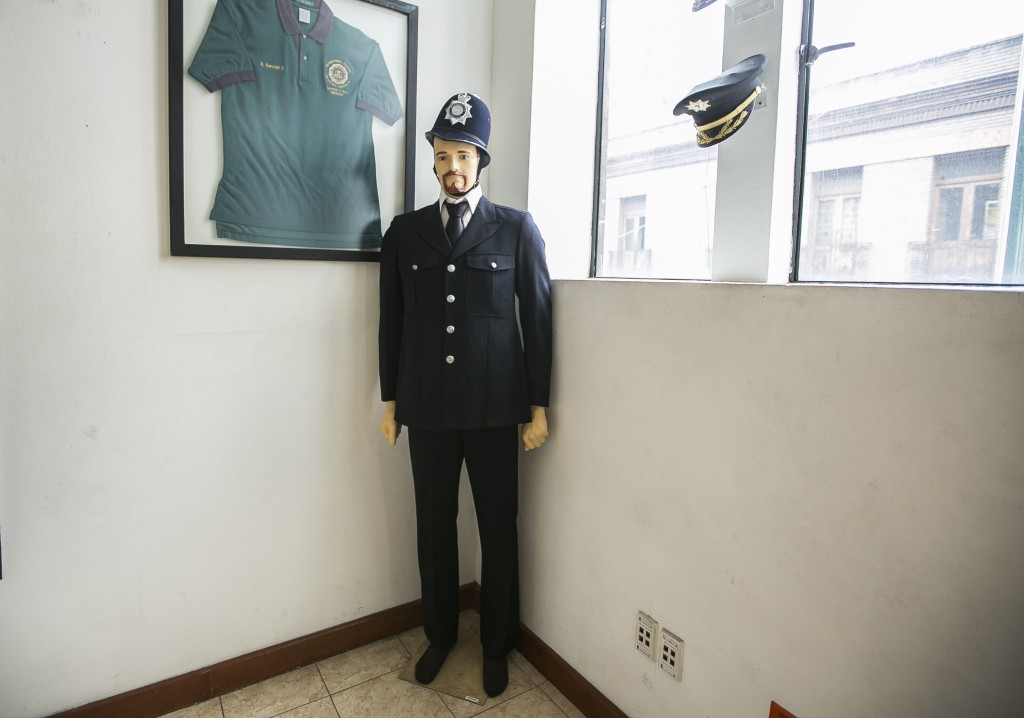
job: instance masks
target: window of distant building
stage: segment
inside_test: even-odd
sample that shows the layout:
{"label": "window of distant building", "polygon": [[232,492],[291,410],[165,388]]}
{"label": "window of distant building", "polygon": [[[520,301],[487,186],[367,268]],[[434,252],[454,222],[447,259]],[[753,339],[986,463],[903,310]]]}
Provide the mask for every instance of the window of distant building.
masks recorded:
{"label": "window of distant building", "polygon": [[926,241],[916,243],[917,254],[913,261],[912,273],[923,281],[974,282],[990,282],[999,269],[999,256],[1003,177],[1006,148],[1002,148],[946,154],[935,157],[930,230]]}
{"label": "window of distant building", "polygon": [[606,249],[606,260],[603,265],[609,273],[621,276],[639,275],[644,276],[650,273],[651,253],[645,246],[646,220],[646,196],[634,196],[621,198],[619,204],[618,234],[612,248]]}
{"label": "window of distant building", "polygon": [[804,233],[805,240],[801,246],[801,265],[804,269],[804,277],[830,279],[838,277],[857,279],[867,272],[871,246],[869,242],[861,242],[859,230],[860,203],[863,167],[853,167],[813,173],[808,179],[810,185],[807,190],[813,209],[805,215],[810,225]]}

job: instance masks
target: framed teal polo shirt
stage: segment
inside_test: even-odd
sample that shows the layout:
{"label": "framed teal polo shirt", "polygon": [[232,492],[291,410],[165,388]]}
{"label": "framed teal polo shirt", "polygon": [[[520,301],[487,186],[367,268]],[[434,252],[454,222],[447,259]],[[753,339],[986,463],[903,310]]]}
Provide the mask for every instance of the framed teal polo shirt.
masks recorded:
{"label": "framed teal polo shirt", "polygon": [[378,249],[382,237],[372,130],[373,116],[391,125],[402,117],[402,108],[377,42],[337,18],[324,0],[218,0],[209,25],[188,72],[211,92],[220,91],[224,166],[210,218],[215,221],[219,237],[259,243],[318,248]]}

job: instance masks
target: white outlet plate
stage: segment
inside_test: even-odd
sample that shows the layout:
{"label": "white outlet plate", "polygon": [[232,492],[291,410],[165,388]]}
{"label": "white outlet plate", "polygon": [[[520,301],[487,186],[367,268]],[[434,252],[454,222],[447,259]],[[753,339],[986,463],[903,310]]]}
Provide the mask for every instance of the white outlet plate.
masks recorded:
{"label": "white outlet plate", "polygon": [[635,644],[637,650],[650,660],[655,660],[655,649],[658,644],[659,628],[659,624],[649,615],[639,610],[637,615],[635,627]]}
{"label": "white outlet plate", "polygon": [[682,667],[682,656],[684,641],[669,631],[662,629],[660,633],[658,656],[659,667],[677,681],[681,681]]}

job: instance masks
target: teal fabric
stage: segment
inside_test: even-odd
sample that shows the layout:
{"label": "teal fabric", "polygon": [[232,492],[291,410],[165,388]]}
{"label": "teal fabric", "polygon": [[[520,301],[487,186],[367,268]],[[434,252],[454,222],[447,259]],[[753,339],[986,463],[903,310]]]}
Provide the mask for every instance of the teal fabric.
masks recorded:
{"label": "teal fabric", "polygon": [[322,0],[218,0],[210,23],[188,72],[211,91],[221,91],[224,169],[210,218],[216,221],[218,236],[251,242],[318,248],[377,249],[381,243],[381,224],[372,133],[374,115],[390,125],[402,117],[402,107],[377,43],[359,30],[339,20]]}

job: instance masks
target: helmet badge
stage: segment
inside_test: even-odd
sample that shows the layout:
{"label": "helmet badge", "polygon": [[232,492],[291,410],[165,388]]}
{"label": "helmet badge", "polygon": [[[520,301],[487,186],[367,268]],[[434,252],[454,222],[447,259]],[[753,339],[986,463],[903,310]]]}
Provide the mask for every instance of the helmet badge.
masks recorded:
{"label": "helmet badge", "polygon": [[452,125],[459,124],[466,125],[466,120],[472,117],[469,101],[472,97],[466,93],[461,93],[452,99],[445,111],[445,119],[449,121]]}

